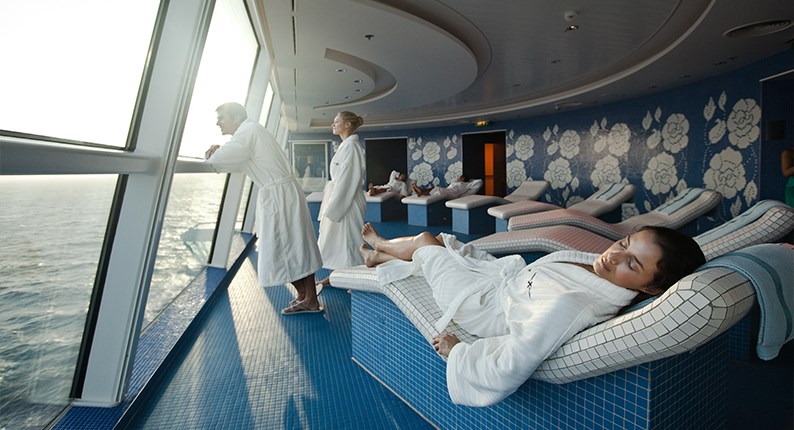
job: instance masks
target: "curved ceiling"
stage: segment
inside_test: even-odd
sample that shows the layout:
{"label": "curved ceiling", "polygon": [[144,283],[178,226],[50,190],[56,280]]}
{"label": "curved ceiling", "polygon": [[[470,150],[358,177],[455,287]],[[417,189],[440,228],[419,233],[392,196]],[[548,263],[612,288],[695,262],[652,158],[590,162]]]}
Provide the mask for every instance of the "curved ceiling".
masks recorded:
{"label": "curved ceiling", "polygon": [[274,63],[274,74],[291,132],[327,131],[335,112],[347,109],[365,117],[368,130],[469,123],[482,118],[497,121],[537,115],[643,95],[701,79],[790,48],[794,27],[776,24],[774,33],[736,40],[722,34],[748,23],[794,18],[790,1],[768,0],[747,5],[746,0],[620,0],[551,2],[542,0],[503,0],[495,3],[478,0],[294,0],[290,2],[260,0],[258,12]]}

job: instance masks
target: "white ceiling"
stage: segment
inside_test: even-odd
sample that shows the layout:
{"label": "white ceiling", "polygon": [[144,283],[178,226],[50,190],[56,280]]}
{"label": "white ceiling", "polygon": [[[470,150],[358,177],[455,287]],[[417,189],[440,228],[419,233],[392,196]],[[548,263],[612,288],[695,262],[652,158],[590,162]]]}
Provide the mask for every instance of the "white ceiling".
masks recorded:
{"label": "white ceiling", "polygon": [[[274,74],[290,129],[297,132],[327,131],[336,112],[347,109],[365,117],[365,129],[375,130],[470,123],[480,119],[499,121],[606,103],[672,88],[732,69],[793,47],[794,26],[768,34],[746,38],[725,38],[724,32],[752,23],[794,19],[794,3],[790,0],[583,0],[558,1],[542,0],[257,0],[255,13],[266,32],[265,40],[274,62]],[[778,30],[785,25],[764,25],[765,30]],[[568,25],[578,25],[578,30],[566,31]]]}

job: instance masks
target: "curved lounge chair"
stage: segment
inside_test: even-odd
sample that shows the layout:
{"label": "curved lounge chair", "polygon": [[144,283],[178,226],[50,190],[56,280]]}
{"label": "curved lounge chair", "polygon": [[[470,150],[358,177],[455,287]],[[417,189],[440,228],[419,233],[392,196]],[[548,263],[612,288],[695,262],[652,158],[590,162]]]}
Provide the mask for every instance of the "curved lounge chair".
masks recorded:
{"label": "curved lounge chair", "polygon": [[[574,210],[609,221],[617,219],[613,214],[619,215],[619,206],[634,196],[636,188],[633,184],[623,183],[611,183],[603,186],[586,199],[570,206],[567,210]],[[488,208],[488,214],[494,217],[496,222],[496,231],[507,231],[509,219],[517,216],[564,208],[552,204],[534,201],[522,201]]]}
{"label": "curved lounge chair", "polygon": [[[486,424],[505,416],[515,417],[519,427],[531,428],[553,410],[556,418],[571,420],[583,414],[596,416],[610,427],[619,427],[626,415],[645,417],[646,421],[636,423],[636,428],[672,428],[681,422],[685,410],[694,416],[686,416],[701,428],[723,419],[726,389],[716,382],[725,380],[729,353],[728,336],[720,336],[747,315],[756,301],[758,287],[745,272],[721,264],[698,271],[684,278],[651,302],[577,333],[546,359],[527,382],[505,400],[488,408],[461,408],[451,404],[446,390],[443,363],[430,344],[436,332],[435,323],[442,315],[424,278],[415,276],[379,288],[375,270],[361,266],[333,271],[331,285],[353,289],[353,359],[399,396],[435,423],[444,422],[450,413],[457,419]],[[767,266],[767,259],[754,255],[759,267],[770,266],[774,272],[791,282],[790,262],[794,257],[794,248],[789,244],[766,244],[764,250],[774,253],[776,263]],[[457,334],[464,343],[477,340],[452,322],[444,331]],[[705,402],[692,412],[680,401],[694,396]],[[661,410],[677,411],[671,414],[650,412]],[[747,247],[739,254],[751,254]]]}
{"label": "curved lounge chair", "polygon": [[[735,218],[694,237],[701,247],[707,259],[710,260],[718,256],[750,245],[777,241],[794,230],[794,208],[776,200],[764,200],[757,203]],[[525,230],[497,233],[469,242],[474,246],[489,253],[498,255],[516,253],[549,253],[554,251],[575,249],[583,251],[600,253],[607,249],[616,240],[578,227],[566,225],[558,225]]]}
{"label": "curved lounge chair", "polygon": [[639,226],[652,225],[676,229],[706,213],[718,205],[722,197],[720,193],[712,190],[697,188],[689,188],[670,201],[647,213],[636,215],[618,223],[609,223],[587,214],[569,209],[560,209],[528,215],[515,216],[509,220],[508,231],[531,229],[553,225],[570,225],[582,228],[616,240],[629,234]]}
{"label": "curved lounge chair", "polygon": [[[403,198],[402,203],[408,206],[408,224],[418,226],[440,225],[449,224],[451,219],[451,210],[445,206],[445,202],[450,199],[450,195],[440,190],[440,193],[433,195],[418,196],[414,195]],[[483,185],[483,179],[472,179],[465,192],[455,196],[455,198],[476,194]]]}
{"label": "curved lounge chair", "polygon": [[445,205],[452,210],[452,231],[468,234],[475,233],[492,233],[496,230],[497,224],[495,219],[488,215],[491,209],[507,206],[528,204],[546,208],[541,210],[549,210],[558,206],[535,201],[541,197],[549,187],[548,181],[542,180],[526,180],[518,188],[505,197],[489,196],[473,194],[447,201]]}

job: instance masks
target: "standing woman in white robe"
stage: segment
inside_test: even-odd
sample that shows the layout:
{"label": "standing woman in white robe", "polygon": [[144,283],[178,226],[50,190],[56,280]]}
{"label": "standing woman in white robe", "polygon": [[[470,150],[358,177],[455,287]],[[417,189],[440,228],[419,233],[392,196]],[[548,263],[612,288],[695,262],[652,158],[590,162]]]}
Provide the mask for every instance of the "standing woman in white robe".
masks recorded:
{"label": "standing woman in white robe", "polygon": [[258,275],[260,284],[264,286],[292,283],[299,295],[282,312],[283,314],[312,313],[322,311],[316,293],[315,272],[321,268],[322,264],[307,203],[302,189],[298,183],[286,155],[269,132],[255,121],[248,119],[245,108],[238,103],[226,103],[217,108],[217,123],[223,135],[232,135],[231,140],[223,145],[213,145],[205,152],[205,157],[215,170],[221,172],[243,172],[259,187],[257,199],[255,228],[258,238]]}
{"label": "standing woman in white robe", "polygon": [[[364,179],[365,160],[364,151],[355,132],[363,123],[363,118],[351,112],[344,111],[337,114],[333,121],[332,132],[343,139],[331,161],[330,168],[331,179],[325,186],[319,214],[320,225],[318,243],[324,267],[331,270],[363,264],[363,259],[358,251],[361,240],[360,228],[363,223],[366,202],[362,186]],[[320,282],[327,285],[327,278]]]}

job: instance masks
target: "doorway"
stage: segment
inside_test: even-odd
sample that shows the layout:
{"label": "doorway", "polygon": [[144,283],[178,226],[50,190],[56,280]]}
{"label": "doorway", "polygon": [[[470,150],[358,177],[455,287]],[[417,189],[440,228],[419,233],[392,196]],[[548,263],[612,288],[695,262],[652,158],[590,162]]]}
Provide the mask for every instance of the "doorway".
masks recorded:
{"label": "doorway", "polygon": [[495,131],[493,132],[470,133],[462,134],[462,153],[463,175],[469,178],[482,178],[484,183],[481,194],[504,197],[507,191],[506,180],[506,162],[505,131]]}
{"label": "doorway", "polygon": [[407,137],[400,138],[371,138],[365,139],[366,184],[382,185],[388,183],[390,174],[394,170],[408,174],[407,169]]}
{"label": "doorway", "polygon": [[794,69],[762,81],[761,95],[762,125],[759,179],[759,200],[770,199],[784,201],[784,194],[787,178],[782,175],[781,164],[781,154],[784,149],[794,149],[794,98],[790,95],[794,94]]}

